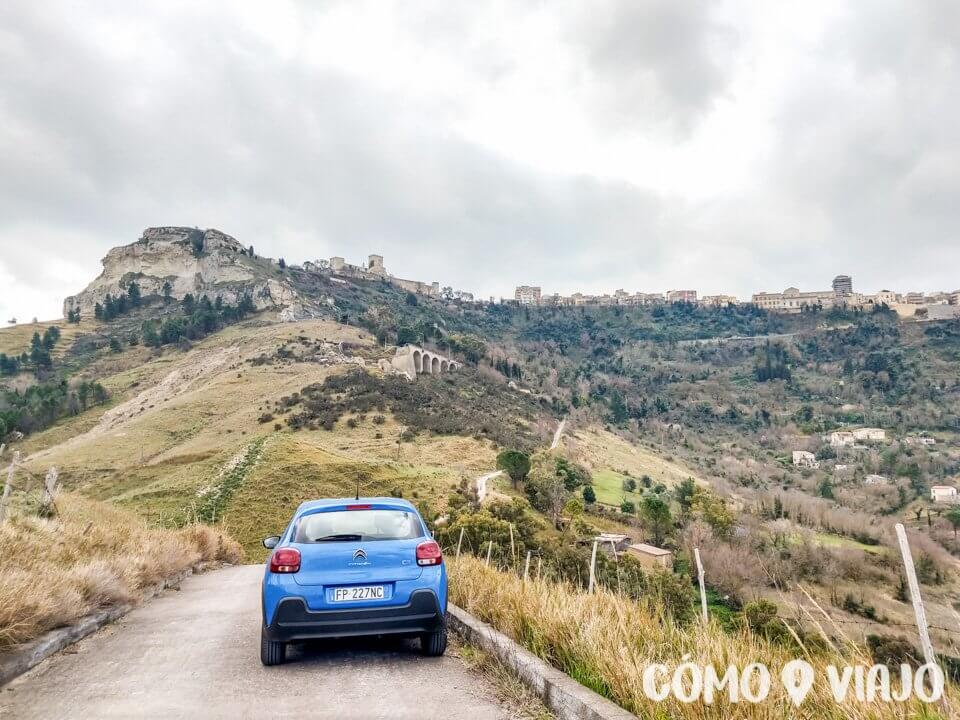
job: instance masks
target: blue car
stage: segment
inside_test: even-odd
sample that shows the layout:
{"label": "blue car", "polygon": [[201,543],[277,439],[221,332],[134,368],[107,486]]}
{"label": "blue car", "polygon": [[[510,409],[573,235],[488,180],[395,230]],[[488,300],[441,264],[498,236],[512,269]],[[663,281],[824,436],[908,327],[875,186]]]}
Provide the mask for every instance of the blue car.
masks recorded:
{"label": "blue car", "polygon": [[446,646],[447,575],[439,545],[433,539],[417,510],[407,501],[395,498],[369,498],[365,499],[327,499],[305,502],[298,508],[282,536],[267,537],[262,544],[272,551],[266,565],[262,588],[262,613],[261,660],[264,665],[278,665],[285,660],[287,643],[314,639],[389,635],[418,636],[425,656],[443,656]]}

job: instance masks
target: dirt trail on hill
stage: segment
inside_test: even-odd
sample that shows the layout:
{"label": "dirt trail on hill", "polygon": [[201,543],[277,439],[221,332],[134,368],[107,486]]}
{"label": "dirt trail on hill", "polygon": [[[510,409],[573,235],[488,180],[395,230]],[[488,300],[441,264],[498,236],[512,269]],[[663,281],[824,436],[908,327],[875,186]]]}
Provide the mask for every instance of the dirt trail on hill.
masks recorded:
{"label": "dirt trail on hill", "polygon": [[239,347],[226,347],[193,356],[170,372],[156,385],[143,391],[133,398],[105,412],[98,425],[89,432],[110,430],[127,421],[157,408],[183,394],[199,381],[215,374],[232,361],[239,358]]}
{"label": "dirt trail on hill", "polygon": [[60,444],[37,452],[24,459],[24,464],[40,460],[54,452],[60,452],[103,435],[134,419],[158,410],[200,385],[205,380],[213,377],[232,363],[240,359],[239,347],[232,346],[192,354],[183,359],[157,384],[144,390],[132,398],[106,411],[95,427]]}

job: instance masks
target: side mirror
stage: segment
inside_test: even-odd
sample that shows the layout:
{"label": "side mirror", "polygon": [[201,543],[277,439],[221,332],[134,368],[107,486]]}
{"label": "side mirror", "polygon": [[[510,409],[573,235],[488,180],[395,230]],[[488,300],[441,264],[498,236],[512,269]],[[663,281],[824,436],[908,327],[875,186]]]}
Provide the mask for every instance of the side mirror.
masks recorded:
{"label": "side mirror", "polygon": [[268,549],[274,549],[279,543],[281,539],[280,536],[272,536],[265,538],[262,542],[263,546]]}

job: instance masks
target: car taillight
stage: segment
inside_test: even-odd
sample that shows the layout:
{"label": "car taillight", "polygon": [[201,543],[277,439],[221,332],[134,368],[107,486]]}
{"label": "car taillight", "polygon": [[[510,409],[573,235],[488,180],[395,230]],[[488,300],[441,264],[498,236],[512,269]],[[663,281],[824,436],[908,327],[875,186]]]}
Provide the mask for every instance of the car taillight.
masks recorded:
{"label": "car taillight", "polygon": [[432,566],[442,564],[442,554],[440,546],[435,541],[429,541],[417,545],[416,552],[417,564],[421,566]]}
{"label": "car taillight", "polygon": [[299,571],[301,563],[301,555],[298,549],[291,548],[278,548],[272,555],[270,561],[270,571],[274,573],[295,573]]}

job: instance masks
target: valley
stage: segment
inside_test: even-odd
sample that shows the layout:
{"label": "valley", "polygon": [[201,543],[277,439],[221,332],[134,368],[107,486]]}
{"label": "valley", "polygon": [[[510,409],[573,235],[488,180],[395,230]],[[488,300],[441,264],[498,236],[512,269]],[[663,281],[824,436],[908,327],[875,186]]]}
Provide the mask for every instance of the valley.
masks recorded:
{"label": "valley", "polygon": [[[728,634],[748,631],[781,648],[846,642],[915,663],[916,629],[892,529],[897,521],[908,526],[934,642],[949,672],[960,672],[959,545],[950,519],[952,506],[932,502],[931,487],[956,485],[959,468],[960,386],[956,373],[960,336],[956,321],[917,324],[881,312],[778,316],[748,307],[521,308],[415,295],[387,283],[270,266],[275,282],[289,285],[312,317],[292,317],[286,301],[255,308],[238,285],[235,306],[205,296],[166,298],[135,293],[138,302],[113,300],[116,316],[0,329],[0,348],[20,365],[4,377],[6,436],[25,482],[11,494],[11,511],[26,518],[36,511],[43,474],[55,466],[64,496],[106,505],[164,533],[208,526],[237,542],[243,562],[263,561],[262,537],[279,532],[299,503],[312,497],[396,495],[415,502],[448,552],[459,545],[509,573],[520,573],[526,552],[536,559],[538,577],[582,590],[586,585],[593,539],[604,532],[666,552],[670,563],[653,573],[633,551],[598,554],[597,583],[689,629],[698,607],[692,548],[703,556],[711,612]],[[390,362],[406,343],[425,348],[461,363],[445,373],[406,376]],[[525,472],[505,463],[505,450],[527,457]],[[866,426],[865,440],[836,445]],[[751,344],[728,339],[738,335],[767,336]]]}

